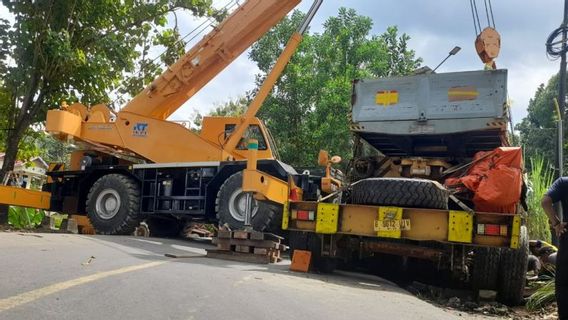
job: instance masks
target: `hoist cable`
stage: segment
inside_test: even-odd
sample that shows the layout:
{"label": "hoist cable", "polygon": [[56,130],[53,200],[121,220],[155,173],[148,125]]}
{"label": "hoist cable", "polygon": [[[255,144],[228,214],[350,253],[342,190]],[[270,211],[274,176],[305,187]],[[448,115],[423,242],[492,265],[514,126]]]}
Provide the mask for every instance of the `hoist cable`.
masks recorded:
{"label": "hoist cable", "polygon": [[491,0],[489,0],[489,6],[491,17],[492,22],[494,30],[495,29],[496,29],[494,20],[494,16],[493,13]]}
{"label": "hoist cable", "polygon": [[475,14],[475,18],[477,21],[477,23],[479,28],[479,32],[481,32],[481,26],[479,18],[478,10],[476,4],[476,0],[473,0],[473,5]]}
{"label": "hoist cable", "polygon": [[476,23],[475,16],[473,1],[475,0],[470,0],[470,6],[472,14],[473,24],[474,22],[474,28],[475,36],[477,37],[478,33],[479,34]]}
{"label": "hoist cable", "polygon": [[487,3],[487,0],[484,0],[484,4],[486,13],[487,23],[490,28],[491,26],[489,11]]}

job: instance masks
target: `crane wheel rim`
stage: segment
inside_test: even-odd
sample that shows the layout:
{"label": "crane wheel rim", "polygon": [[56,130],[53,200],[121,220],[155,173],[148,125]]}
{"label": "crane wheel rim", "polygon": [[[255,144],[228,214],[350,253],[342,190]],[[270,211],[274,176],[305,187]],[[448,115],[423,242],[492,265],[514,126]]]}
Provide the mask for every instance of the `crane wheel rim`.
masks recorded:
{"label": "crane wheel rim", "polygon": [[121,205],[121,200],[120,196],[116,190],[112,189],[105,189],[101,191],[97,197],[95,205],[95,209],[99,217],[105,220],[109,220],[116,216],[120,209]]}
{"label": "crane wheel rim", "polygon": [[[240,222],[244,222],[246,201],[246,194],[242,190],[242,188],[237,188],[231,195],[229,199],[229,212],[232,218]],[[252,206],[252,217],[254,217],[258,210],[258,203],[256,199],[253,199]]]}

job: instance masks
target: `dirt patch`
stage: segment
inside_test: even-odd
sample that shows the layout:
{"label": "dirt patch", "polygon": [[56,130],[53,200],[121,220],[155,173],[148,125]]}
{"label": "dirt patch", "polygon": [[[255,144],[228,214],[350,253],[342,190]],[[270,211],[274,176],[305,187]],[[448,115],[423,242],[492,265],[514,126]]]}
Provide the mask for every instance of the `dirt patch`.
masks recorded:
{"label": "dirt patch", "polygon": [[530,312],[523,306],[511,308],[505,305],[495,301],[477,301],[470,290],[461,290],[442,288],[417,282],[416,281],[405,288],[407,290],[423,300],[438,306],[451,310],[462,312],[473,315],[479,315],[518,320],[533,319],[546,320],[557,319],[556,304],[550,305],[545,308],[534,312]]}
{"label": "dirt patch", "polygon": [[517,320],[533,319],[542,320],[554,320],[558,319],[557,308],[556,302],[552,304],[547,306],[539,310],[532,312],[527,311],[524,307],[517,307],[513,308],[514,313],[512,319]]}

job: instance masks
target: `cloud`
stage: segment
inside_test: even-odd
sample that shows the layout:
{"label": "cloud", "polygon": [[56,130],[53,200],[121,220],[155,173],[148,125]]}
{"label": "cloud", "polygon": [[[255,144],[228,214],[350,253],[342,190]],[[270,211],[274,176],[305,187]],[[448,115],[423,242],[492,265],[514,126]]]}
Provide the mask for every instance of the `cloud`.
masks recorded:
{"label": "cloud", "polygon": [[[448,51],[458,44],[463,50],[440,67],[439,72],[478,70],[484,68],[474,49],[475,34],[469,1],[442,0],[432,1],[398,0],[364,1],[354,0],[325,1],[313,22],[311,28],[311,32],[321,32],[323,22],[329,17],[337,14],[339,7],[353,8],[359,13],[370,17],[374,21],[373,34],[383,33],[387,26],[397,25],[400,31],[411,35],[410,47],[415,50],[418,56],[423,58],[426,65],[435,66],[446,56]],[[551,76],[557,72],[559,66],[558,62],[551,62],[545,55],[544,44],[549,33],[560,24],[562,17],[562,1],[548,1],[546,5],[539,1],[500,0],[492,2],[495,24],[502,37],[501,54],[497,61],[498,67],[509,69],[508,88],[510,97],[513,102],[513,118],[516,123],[525,116],[528,103],[540,83],[546,83]],[[196,108],[205,114],[217,102],[221,102],[244,93],[254,86],[254,75],[256,68],[246,57],[242,56],[214,80],[178,112],[174,116],[183,116],[192,112],[183,111],[188,108]],[[487,25],[483,1],[477,0],[478,10],[482,27]],[[311,1],[303,1],[297,8],[305,12],[311,7]]]}
{"label": "cloud", "polygon": [[[443,0],[430,1],[398,0],[365,1],[357,0],[327,0],[323,4],[311,25],[311,32],[321,32],[323,23],[328,17],[336,15],[340,6],[354,8],[358,13],[370,17],[374,22],[373,33],[379,34],[385,31],[388,26],[397,25],[400,31],[411,35],[410,48],[415,50],[418,56],[424,58],[424,64],[434,67],[445,57],[450,49],[457,45],[463,50],[440,67],[439,72],[478,70],[483,67],[474,50],[475,34],[469,1]],[[500,0],[492,2],[496,28],[500,32],[502,39],[501,54],[497,61],[498,67],[509,69],[508,88],[510,97],[513,102],[513,119],[517,122],[525,116],[529,99],[533,96],[539,84],[546,83],[551,76],[558,72],[559,62],[550,61],[546,56],[544,44],[550,32],[561,24],[563,1],[534,1]],[[187,119],[197,110],[204,115],[218,104],[243,94],[254,87],[254,75],[259,71],[245,52],[177,111],[170,119]],[[200,25],[206,19],[196,18],[185,12],[178,12],[177,19],[181,34],[185,35]],[[482,28],[487,24],[482,0],[477,0]],[[194,37],[189,46],[200,40],[211,28],[200,34],[192,34],[189,38]],[[311,5],[312,1],[302,1],[297,9],[306,12]],[[0,17],[14,19],[5,7],[0,5]],[[218,9],[234,1],[231,0],[215,0],[214,4]],[[169,19],[172,25],[174,19]]]}

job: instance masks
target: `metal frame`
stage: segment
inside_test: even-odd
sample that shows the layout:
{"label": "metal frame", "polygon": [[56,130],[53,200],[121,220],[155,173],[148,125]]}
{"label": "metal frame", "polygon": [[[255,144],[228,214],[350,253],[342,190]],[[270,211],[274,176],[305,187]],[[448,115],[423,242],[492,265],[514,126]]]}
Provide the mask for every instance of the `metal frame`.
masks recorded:
{"label": "metal frame", "polygon": [[[472,214],[464,211],[414,208],[397,208],[402,211],[401,219],[410,219],[410,230],[402,230],[397,233],[382,233],[375,228],[375,222],[379,217],[379,212],[386,207],[365,205],[345,204],[335,205],[338,209],[338,217],[335,232],[318,232],[322,227],[318,228],[318,224],[321,223],[320,210],[320,205],[331,205],[316,202],[302,201],[290,201],[284,208],[283,228],[292,231],[297,231],[366,237],[381,239],[427,241],[435,241],[440,243],[485,246],[510,247],[514,248],[518,243],[519,231],[521,224],[520,215],[476,212]],[[477,223],[484,223],[503,224],[508,226],[507,236],[492,236],[476,234],[475,227]],[[301,210],[312,211],[316,213],[313,220],[300,220],[292,214],[292,210]]]}

